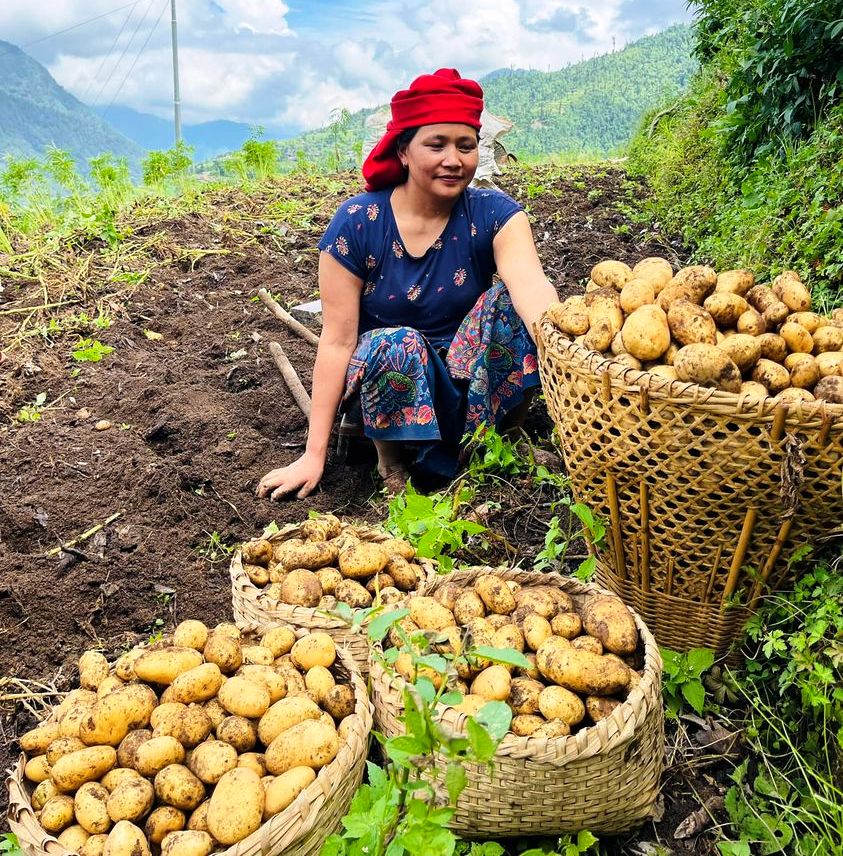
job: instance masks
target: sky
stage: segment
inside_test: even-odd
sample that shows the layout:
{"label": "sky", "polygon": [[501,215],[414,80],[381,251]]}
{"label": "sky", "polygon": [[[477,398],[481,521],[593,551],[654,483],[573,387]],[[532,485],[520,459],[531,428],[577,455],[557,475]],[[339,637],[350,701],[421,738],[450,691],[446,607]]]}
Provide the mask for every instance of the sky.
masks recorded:
{"label": "sky", "polygon": [[[692,17],[685,0],[327,0],[176,0],[182,118],[187,124],[224,118],[287,133],[322,126],[339,107],[353,111],[382,104],[417,75],[442,67],[455,67],[465,76],[476,78],[501,67],[553,70],[608,51]],[[172,117],[171,0],[50,0],[49,4],[23,0],[1,0],[0,5],[0,39],[18,45],[44,65],[63,87],[87,104],[103,108],[118,104],[165,118]]]}

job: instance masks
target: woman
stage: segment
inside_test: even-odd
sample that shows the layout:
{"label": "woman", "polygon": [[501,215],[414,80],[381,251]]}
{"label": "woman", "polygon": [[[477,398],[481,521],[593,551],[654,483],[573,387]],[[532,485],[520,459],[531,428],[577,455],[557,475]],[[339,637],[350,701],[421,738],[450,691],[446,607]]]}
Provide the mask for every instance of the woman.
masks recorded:
{"label": "woman", "polygon": [[[392,98],[392,121],[362,167],[367,191],[341,205],[320,243],[319,278],[323,323],[313,374],[313,397],[306,452],[294,462],[264,475],[256,493],[275,499],[294,490],[301,499],[312,491],[323,474],[331,430],[338,409],[359,401],[366,435],[374,441],[378,456],[378,469],[389,491],[401,490],[407,479],[408,448],[412,450],[414,466],[444,475],[454,475],[461,436],[482,423],[500,425],[539,383],[532,329],[546,307],[558,298],[541,268],[525,212],[506,193],[468,188],[478,165],[478,133],[483,103],[481,87],[451,68],[419,77]],[[503,283],[492,284],[496,271]]]}

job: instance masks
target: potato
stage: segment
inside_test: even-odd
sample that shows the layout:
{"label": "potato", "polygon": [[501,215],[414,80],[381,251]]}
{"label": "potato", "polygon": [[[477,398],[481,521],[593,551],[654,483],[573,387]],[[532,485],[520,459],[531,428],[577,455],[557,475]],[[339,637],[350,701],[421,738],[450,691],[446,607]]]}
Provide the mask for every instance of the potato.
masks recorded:
{"label": "potato", "polygon": [[623,664],[603,656],[576,649],[571,646],[549,647],[559,637],[550,637],[537,652],[537,663],[542,674],[549,680],[561,686],[576,692],[603,695],[611,695],[627,688],[630,681],[629,668]]}
{"label": "potato", "polygon": [[667,314],[667,322],[673,338],[683,345],[688,345],[697,343],[716,344],[716,326],[713,318],[705,309],[685,299],[680,299],[670,305]]}
{"label": "potato", "polygon": [[187,828],[191,830],[204,831],[208,832],[207,821],[207,813],[210,806],[210,799],[206,799],[188,816]]}
{"label": "potato", "polygon": [[401,652],[395,661],[394,668],[397,674],[404,678],[404,680],[410,683],[416,682],[418,678],[424,677],[430,680],[437,689],[442,686],[443,678],[441,673],[430,667],[415,664],[413,655],[408,652]]}
{"label": "potato", "polygon": [[273,704],[261,718],[258,724],[258,735],[262,743],[267,747],[282,732],[301,722],[309,719],[314,720],[319,718],[321,712],[317,704],[305,695],[285,698]]}
{"label": "potato", "polygon": [[569,612],[562,612],[554,616],[550,623],[552,633],[567,640],[573,639],[582,633],[582,622],[580,617],[577,613]]}
{"label": "potato", "polygon": [[173,635],[173,644],[178,647],[184,647],[191,648],[202,651],[208,639],[209,631],[206,625],[202,622],[198,620],[186,620],[179,623],[175,629]]}
{"label": "potato", "polygon": [[837,375],[829,375],[821,379],[817,384],[813,391],[816,399],[825,401],[835,404],[843,404],[843,376]]}
{"label": "potato", "polygon": [[715,292],[705,299],[703,306],[717,324],[723,327],[731,327],[736,324],[741,315],[750,308],[745,298],[737,294],[722,292]]}
{"label": "potato", "polygon": [[324,542],[308,542],[300,544],[291,544],[287,542],[289,546],[280,555],[276,554],[277,560],[286,570],[303,569],[314,571],[337,563],[339,550],[335,543],[322,541]]}
{"label": "potato", "polygon": [[670,283],[658,295],[656,301],[656,306],[666,313],[671,305],[678,300],[684,299],[698,304],[700,301],[695,300],[692,290],[686,285]]}
{"label": "potato", "polygon": [[70,752],[85,748],[85,744],[78,738],[74,737],[60,737],[48,744],[45,755],[46,763],[50,768],[55,764],[57,760]]}
{"label": "potato", "polygon": [[499,664],[493,664],[480,672],[471,684],[471,694],[481,696],[489,700],[505,701],[510,696],[511,682],[510,674],[506,666]]}
{"label": "potato", "polygon": [[475,716],[483,706],[488,703],[488,699],[482,696],[466,693],[463,697],[462,701],[457,704],[453,705],[453,709],[458,712],[467,716]]}
{"label": "potato", "polygon": [[40,810],[49,799],[59,794],[59,792],[52,780],[48,778],[37,784],[32,793],[31,800],[32,807],[36,812]]}
{"label": "potato", "polygon": [[717,276],[717,282],[715,288],[715,293],[725,293],[738,295],[744,297],[755,282],[754,275],[751,271],[743,269],[737,269],[720,272]]}
{"label": "potato", "polygon": [[485,617],[486,613],[486,607],[478,593],[471,589],[465,589],[456,599],[453,606],[453,614],[458,625],[466,625],[472,618]]}
{"label": "potato", "polygon": [[243,663],[246,665],[256,665],[271,666],[274,660],[271,650],[261,645],[242,645],[242,653]]}
{"label": "potato", "polygon": [[108,811],[107,804],[109,797],[109,792],[102,784],[95,782],[87,782],[78,789],[73,799],[73,805],[76,821],[88,834],[103,834],[108,832],[112,825],[112,819]]}
{"label": "potato", "polygon": [[747,395],[756,398],[763,399],[769,396],[769,392],[765,386],[755,381],[746,381],[741,383],[740,393],[743,395]]}
{"label": "potato", "polygon": [[812,355],[805,353],[792,353],[787,356],[784,362],[784,366],[790,373],[790,386],[805,389],[812,389],[819,379],[819,369],[816,360]]}
{"label": "potato", "polygon": [[791,387],[784,390],[775,397],[775,400],[790,405],[794,405],[798,402],[816,401],[815,396],[806,389],[797,387]]}
{"label": "potato", "polygon": [[814,353],[818,354],[826,352],[837,352],[843,350],[843,328],[827,324],[823,324],[816,329],[812,336],[814,344]]}
{"label": "potato", "polygon": [[525,640],[530,649],[536,651],[540,646],[553,632],[551,624],[547,619],[536,613],[532,613],[524,617],[522,626]]}
{"label": "potato", "polygon": [[822,326],[829,323],[815,312],[809,311],[803,312],[796,312],[792,313],[788,316],[787,321],[798,323],[803,327],[812,335]]}
{"label": "potato", "polygon": [[193,668],[177,676],[171,685],[171,695],[175,702],[188,703],[206,701],[216,696],[220,690],[223,682],[222,672],[217,664],[212,662],[207,662]]}
{"label": "potato", "polygon": [[81,687],[90,690],[96,690],[100,684],[109,675],[109,666],[107,661],[103,654],[97,651],[90,650],[85,652],[80,658],[78,664]]}
{"label": "potato", "polygon": [[149,842],[153,844],[160,844],[168,833],[183,830],[187,822],[185,813],[173,806],[162,806],[153,810],[147,818],[144,828],[144,832]]}
{"label": "potato", "polygon": [[46,755],[40,755],[28,760],[24,768],[24,776],[30,781],[37,783],[44,781],[50,778],[51,769],[46,757]]}
{"label": "potato", "polygon": [[515,598],[505,581],[492,574],[485,574],[478,577],[474,583],[474,590],[478,594],[489,611],[499,614],[509,614],[513,612],[517,605]]}
{"label": "potato", "polygon": [[185,750],[181,743],[173,736],[157,736],[143,742],[134,751],[134,767],[142,776],[152,777],[162,769],[170,764],[181,764],[185,758]]}
{"label": "potato", "polygon": [[455,618],[452,612],[441,605],[432,597],[415,596],[409,600],[410,618],[417,624],[420,629],[429,630],[441,630],[455,624]]}
{"label": "potato", "polygon": [[316,570],[315,574],[319,583],[323,594],[334,594],[337,585],[343,580],[343,576],[336,568],[330,567],[327,567]]}
{"label": "potato", "polygon": [[496,630],[492,638],[492,647],[502,649],[511,649],[523,653],[525,645],[524,635],[518,627],[510,623]]}
{"label": "potato", "polygon": [[734,362],[717,346],[704,343],[694,343],[683,347],[677,353],[674,364],[679,380],[696,383],[705,386],[712,386],[727,391],[736,392],[740,390],[741,374]]}
{"label": "potato", "polygon": [[609,716],[622,702],[617,699],[598,696],[590,695],[586,697],[585,706],[587,712],[592,721],[596,723]]}
{"label": "potato", "polygon": [[633,615],[618,597],[593,596],[585,604],[581,611],[582,622],[586,633],[598,640],[607,651],[620,655],[633,654],[637,649],[639,637]]}
{"label": "potato", "polygon": [[331,762],[336,756],[339,750],[339,739],[335,728],[320,719],[306,719],[281,732],[268,746],[265,754],[268,771],[274,775],[279,775],[296,766],[307,766],[318,769]]}
{"label": "potato", "polygon": [[573,647],[579,650],[588,651],[595,654],[604,654],[602,643],[597,639],[588,635],[582,635],[570,640]]}
{"label": "potato", "polygon": [[111,746],[90,746],[84,749],[72,752],[60,758],[52,768],[50,774],[57,788],[63,792],[74,792],[85,782],[98,780],[116,765],[116,750]]}
{"label": "potato", "polygon": [[728,337],[718,344],[719,348],[727,354],[741,372],[745,372],[754,366],[761,357],[762,350],[760,341],[763,337],[754,337],[747,334],[738,333]]}
{"label": "potato", "polygon": [[107,840],[107,834],[91,835],[79,849],[80,856],[102,856]]}
{"label": "potato", "polygon": [[243,544],[241,549],[243,562],[256,565],[262,565],[265,567],[273,560],[273,546],[267,539],[258,539]]}
{"label": "potato", "polygon": [[283,675],[287,685],[287,690],[286,697],[292,697],[302,695],[306,693],[306,688],[303,675],[292,663],[289,658],[290,655],[286,655],[287,659],[280,658],[276,661],[275,668],[278,673]]}
{"label": "potato", "polygon": [[249,768],[255,772],[261,778],[266,775],[266,765],[264,753],[254,752],[250,752],[237,756],[236,766]]}
{"label": "potato", "polygon": [[554,738],[570,735],[570,726],[564,720],[558,719],[554,719],[543,723],[533,732],[531,736],[537,738]]}
{"label": "potato", "polygon": [[613,330],[613,335],[619,330],[623,322],[623,314],[620,303],[620,297],[618,291],[611,287],[602,287],[585,295],[585,300],[589,313],[590,328],[594,327],[597,319],[606,319]]}
{"label": "potato", "polygon": [[750,308],[739,317],[736,324],[737,332],[755,336],[759,336],[767,332],[768,325],[762,314],[753,308]]}
{"label": "potato", "polygon": [[665,353],[670,343],[670,331],[668,325],[668,317],[662,309],[653,305],[643,305],[633,311],[624,322],[621,332],[624,347],[634,357],[640,360],[657,359]]}
{"label": "potato", "polygon": [[31,756],[45,754],[48,746],[55,740],[62,736],[58,722],[46,722],[24,733],[19,740],[21,750]]}
{"label": "potato", "polygon": [[106,805],[109,817],[116,822],[126,820],[135,823],[145,818],[152,808],[155,797],[155,790],[151,782],[142,778],[128,779],[120,784],[108,795]]}
{"label": "potato", "polygon": [[626,283],[623,287],[620,294],[620,299],[621,307],[626,314],[630,314],[641,306],[654,303],[656,295],[654,284],[647,280],[634,278]]}
{"label": "potato", "polygon": [[74,803],[73,798],[64,794],[59,794],[49,799],[41,810],[39,821],[42,827],[49,833],[56,834],[73,824],[74,818]]}
{"label": "potato", "polygon": [[390,556],[385,568],[386,572],[392,577],[395,587],[402,591],[409,591],[414,589],[418,586],[419,578],[417,573],[418,567],[400,555],[394,554]]}
{"label": "potato", "polygon": [[308,691],[314,695],[318,703],[321,704],[327,692],[334,687],[336,683],[332,674],[327,668],[321,665],[317,665],[310,668],[305,675],[305,685]]}
{"label": "potato", "polygon": [[336,657],[336,647],[334,641],[330,635],[321,631],[314,631],[299,639],[293,646],[290,653],[292,661],[295,665],[305,671],[317,665],[328,668],[334,664]]}
{"label": "potato", "polygon": [[264,821],[288,807],[302,791],[306,789],[316,778],[315,770],[307,766],[299,766],[288,770],[271,781],[265,791],[265,803],[263,817]]}
{"label": "potato", "polygon": [[512,679],[508,701],[509,705],[516,715],[529,714],[535,714],[539,712],[539,697],[545,686],[539,681],[525,677],[517,677]]}
{"label": "potato", "polygon": [[108,772],[99,780],[109,793],[125,781],[141,779],[142,775],[132,768],[116,767]]}
{"label": "potato", "polygon": [[673,270],[669,261],[661,257],[646,257],[633,266],[632,270],[633,278],[647,281],[652,283],[657,293],[673,278]]}
{"label": "potato", "polygon": [[154,778],[154,786],[155,794],[161,802],[183,810],[191,810],[196,808],[206,796],[204,784],[186,766],[178,764],[171,764],[157,773]]}
{"label": "potato", "polygon": [[682,268],[676,273],[671,281],[672,284],[685,286],[690,290],[692,298],[695,303],[701,303],[715,288],[717,281],[717,274],[711,267],[703,265],[695,265]]}
{"label": "potato", "polygon": [[148,843],[141,829],[134,824],[127,820],[122,820],[116,823],[108,835],[103,850],[103,856],[151,856]]}
{"label": "potato", "polygon": [[458,597],[467,590],[463,586],[452,583],[447,583],[438,587],[433,593],[433,598],[441,605],[453,612]]}
{"label": "potato", "polygon": [[249,664],[244,666],[238,671],[237,675],[264,686],[269,693],[270,705],[286,696],[286,681],[283,675],[278,673],[273,666]]}
{"label": "potato", "polygon": [[358,580],[370,577],[384,570],[389,560],[390,556],[380,544],[360,541],[347,548],[340,551],[339,556],[339,569],[344,577]]}
{"label": "potato", "polygon": [[340,535],[342,530],[342,521],[333,514],[324,514],[318,518],[306,520],[300,525],[299,530],[301,536],[307,540],[314,541],[318,541],[329,540]]}
{"label": "potato", "polygon": [[210,721],[212,726],[212,730],[215,730],[226,717],[227,713],[219,703],[217,699],[212,699],[204,704],[203,708]]}
{"label": "potato", "polygon": [[100,698],[112,691],[120,687],[124,686],[125,682],[115,675],[110,675],[103,679],[97,689],[97,697]]}
{"label": "potato", "polygon": [[517,736],[529,736],[535,733],[537,729],[543,725],[545,721],[542,716],[527,714],[520,714],[513,717],[510,726],[510,731]]}
{"label": "potato", "polygon": [[296,641],[295,633],[290,627],[284,626],[280,626],[267,630],[261,638],[261,645],[270,649],[274,657],[277,658],[285,654],[289,653]]}
{"label": "potato", "polygon": [[520,677],[529,677],[538,680],[541,676],[536,664],[536,657],[535,653],[529,652],[524,655],[528,662],[528,667],[520,667],[516,669],[515,674]]}
{"label": "potato", "polygon": [[157,697],[151,688],[142,684],[127,684],[98,700],[84,719],[80,723],[78,736],[86,745],[107,744],[116,747],[131,729],[144,728],[149,722],[151,714],[157,702]]}
{"label": "potato", "polygon": [[179,702],[163,702],[153,709],[150,718],[150,724],[154,730],[164,734],[174,734],[178,727],[177,723],[187,708],[186,704]]}
{"label": "potato", "polygon": [[810,333],[800,325],[792,322],[786,322],[782,326],[778,334],[784,339],[789,351],[810,354],[814,348],[814,342]]}
{"label": "potato", "polygon": [[756,365],[752,373],[752,380],[757,382],[763,384],[768,391],[773,394],[780,392],[790,385],[790,375],[787,369],[783,366],[766,359],[760,359]]}
{"label": "potato", "polygon": [[139,679],[151,683],[169,685],[181,674],[202,664],[203,660],[202,654],[193,648],[174,646],[163,647],[163,648],[146,651],[134,662],[134,672]]}
{"label": "potato", "polygon": [[821,378],[840,373],[843,362],[843,351],[834,351],[832,352],[823,352],[816,355],[816,361],[819,372]]}
{"label": "potato", "polygon": [[79,851],[91,835],[80,825],[76,824],[68,827],[58,835],[57,839],[62,846],[67,850],[72,851]]}
{"label": "potato", "polygon": [[603,260],[597,264],[592,268],[590,277],[593,282],[600,287],[611,287],[618,291],[632,278],[633,274],[632,269],[626,264],[622,262],[613,260]]}
{"label": "potato", "polygon": [[219,702],[229,713],[250,718],[259,718],[267,711],[270,705],[270,693],[264,684],[252,681],[245,677],[234,676],[228,679],[220,689],[218,697]]}
{"label": "potato", "polygon": [[589,330],[589,318],[587,305],[583,296],[578,295],[567,298],[564,302],[551,304],[546,311],[547,317],[562,332],[572,335],[583,335]]}
{"label": "potato", "polygon": [[257,726],[246,717],[232,715],[225,718],[216,728],[216,738],[230,744],[240,753],[252,750],[257,742]]}
{"label": "potato", "polygon": [[335,720],[339,721],[354,713],[355,705],[355,698],[353,689],[350,685],[344,684],[340,684],[334,686],[324,694],[321,702],[323,707]]}
{"label": "potato", "polygon": [[760,358],[771,360],[779,363],[783,363],[787,354],[787,344],[783,338],[777,334],[773,333],[764,333],[756,338],[761,348]]}
{"label": "potato", "polygon": [[[213,723],[202,705],[194,703],[189,705],[175,718],[173,730],[169,732],[169,736],[173,736],[186,747],[196,746],[208,737],[213,729]],[[155,730],[154,736],[165,736],[164,728]]]}
{"label": "potato", "polygon": [[280,583],[280,595],[279,599],[285,603],[310,607],[316,607],[322,596],[322,592],[318,579],[312,571],[299,568],[289,572]]}
{"label": "potato", "polygon": [[354,609],[371,607],[373,600],[373,595],[360,583],[355,580],[345,579],[336,586],[335,595],[337,601],[344,603]]}
{"label": "potato", "polygon": [[208,856],[216,844],[210,834],[204,831],[192,830],[179,830],[167,834],[161,843],[161,856]]}
{"label": "potato", "polygon": [[787,271],[773,279],[772,290],[775,296],[793,312],[803,312],[811,309],[811,294],[794,271]]}
{"label": "potato", "polygon": [[547,720],[560,719],[570,725],[576,725],[585,718],[585,708],[583,703],[577,695],[561,686],[543,687],[537,699],[538,709]]}

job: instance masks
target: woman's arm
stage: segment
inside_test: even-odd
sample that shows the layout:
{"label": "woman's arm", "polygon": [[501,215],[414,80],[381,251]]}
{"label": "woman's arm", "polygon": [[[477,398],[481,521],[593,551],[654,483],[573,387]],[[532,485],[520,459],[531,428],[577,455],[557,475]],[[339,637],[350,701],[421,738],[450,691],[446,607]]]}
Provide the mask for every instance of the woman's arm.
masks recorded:
{"label": "woman's arm", "polygon": [[325,252],[321,252],[319,263],[319,287],[322,304],[323,325],[312,376],[312,403],[307,442],[304,454],[288,466],[272,470],[262,478],[257,491],[258,497],[270,494],[273,500],[287,493],[298,490],[297,497],[302,499],[313,490],[321,478],[327,456],[329,438],[343,392],[347,366],[357,343],[360,298],[362,281]]}
{"label": "woman's arm", "polygon": [[547,307],[558,300],[556,292],[544,273],[538,256],[527,216],[524,212],[518,212],[509,219],[494,238],[493,249],[497,271],[511,296],[515,309],[525,324],[530,335],[534,337],[533,327]]}

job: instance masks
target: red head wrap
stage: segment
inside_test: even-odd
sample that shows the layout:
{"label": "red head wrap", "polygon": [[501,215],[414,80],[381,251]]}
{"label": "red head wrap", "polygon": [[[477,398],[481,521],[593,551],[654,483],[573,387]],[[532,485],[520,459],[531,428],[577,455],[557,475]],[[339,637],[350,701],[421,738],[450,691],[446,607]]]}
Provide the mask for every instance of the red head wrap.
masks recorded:
{"label": "red head wrap", "polygon": [[479,130],[480,118],[483,108],[483,91],[479,84],[473,80],[463,79],[455,69],[440,69],[435,72],[417,77],[408,89],[397,92],[391,100],[392,118],[387,125],[387,131],[368,156],[362,168],[368,192],[399,184],[406,180],[406,174],[395,148],[395,144],[401,132],[410,128],[439,123],[459,123],[469,125]]}

